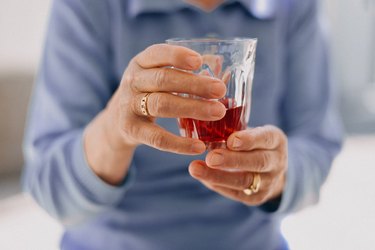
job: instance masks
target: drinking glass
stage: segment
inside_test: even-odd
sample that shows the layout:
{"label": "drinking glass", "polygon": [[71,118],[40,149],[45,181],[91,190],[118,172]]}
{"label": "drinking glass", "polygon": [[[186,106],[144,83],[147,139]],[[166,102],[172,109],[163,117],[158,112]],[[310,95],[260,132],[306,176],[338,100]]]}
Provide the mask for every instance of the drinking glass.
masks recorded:
{"label": "drinking glass", "polygon": [[[192,39],[175,38],[167,40],[167,44],[183,46],[198,52],[202,57],[203,63],[200,69],[192,73],[209,76],[221,79],[226,84],[227,90],[225,96],[217,101],[219,101],[224,104],[227,110],[225,115],[222,119],[215,121],[205,121],[188,118],[177,118],[181,135],[185,137],[197,138],[203,141],[206,145],[207,149],[222,148],[226,148],[226,140],[233,132],[246,129],[250,114],[252,85],[253,81],[257,40],[252,38],[234,38],[230,39],[208,38],[196,38]],[[202,98],[188,94],[179,93],[179,95],[189,98]]]}

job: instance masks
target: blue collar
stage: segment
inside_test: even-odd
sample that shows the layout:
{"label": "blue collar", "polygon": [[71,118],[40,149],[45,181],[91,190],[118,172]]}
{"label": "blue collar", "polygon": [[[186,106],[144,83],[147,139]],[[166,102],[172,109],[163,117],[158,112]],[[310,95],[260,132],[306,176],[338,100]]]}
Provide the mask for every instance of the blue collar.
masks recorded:
{"label": "blue collar", "polygon": [[[171,12],[179,10],[183,8],[192,8],[192,6],[185,2],[181,0],[129,0],[129,14],[132,18],[142,13],[153,12]],[[221,5],[227,5],[232,3],[237,2],[243,5],[248,11],[251,14],[255,17],[263,20],[267,19],[271,19],[275,16],[277,0],[227,0]]]}

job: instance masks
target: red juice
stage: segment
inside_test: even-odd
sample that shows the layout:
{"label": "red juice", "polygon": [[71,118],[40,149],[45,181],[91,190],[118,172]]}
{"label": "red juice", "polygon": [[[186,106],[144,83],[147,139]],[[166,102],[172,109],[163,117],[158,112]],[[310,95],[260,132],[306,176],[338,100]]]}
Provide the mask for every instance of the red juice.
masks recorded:
{"label": "red juice", "polygon": [[245,129],[248,123],[245,120],[245,110],[243,106],[234,107],[228,108],[228,101],[224,99],[223,103],[227,108],[226,114],[222,119],[215,121],[205,121],[197,120],[189,118],[182,118],[178,119],[181,132],[185,137],[194,138],[198,138],[207,144],[217,143],[221,143],[226,141],[227,139],[233,132]]}

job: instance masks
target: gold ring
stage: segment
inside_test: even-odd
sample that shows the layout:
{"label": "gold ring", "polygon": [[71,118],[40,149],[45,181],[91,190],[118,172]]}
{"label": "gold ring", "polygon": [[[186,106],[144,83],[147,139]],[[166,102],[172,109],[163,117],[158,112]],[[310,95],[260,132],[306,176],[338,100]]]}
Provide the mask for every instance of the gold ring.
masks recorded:
{"label": "gold ring", "polygon": [[261,182],[261,178],[259,173],[255,173],[253,176],[253,180],[249,187],[249,188],[244,189],[243,192],[248,196],[258,192],[260,188]]}
{"label": "gold ring", "polygon": [[147,93],[142,97],[140,107],[141,107],[141,111],[144,116],[150,116],[150,114],[149,114],[147,105],[148,101],[148,97],[149,97],[151,93]]}

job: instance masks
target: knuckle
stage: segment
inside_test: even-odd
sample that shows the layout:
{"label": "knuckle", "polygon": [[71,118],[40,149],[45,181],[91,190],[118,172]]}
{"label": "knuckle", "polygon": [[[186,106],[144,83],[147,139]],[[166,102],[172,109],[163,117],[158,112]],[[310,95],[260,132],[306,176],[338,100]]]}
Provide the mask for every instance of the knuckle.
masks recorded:
{"label": "knuckle", "polygon": [[180,53],[180,49],[179,47],[171,46],[169,49],[169,54],[171,59],[172,57],[172,60],[176,60],[179,56],[180,55],[179,51]]}
{"label": "knuckle", "polygon": [[246,130],[242,133],[244,133],[243,135],[246,140],[250,142],[254,142],[255,141],[255,137],[252,130]]}
{"label": "knuckle", "polygon": [[154,44],[152,45],[151,45],[144,50],[144,53],[147,55],[153,56],[153,54],[157,52],[160,48],[163,45],[158,44]]}
{"label": "knuckle", "polygon": [[266,151],[262,153],[262,157],[261,164],[259,167],[262,169],[265,169],[268,164],[269,164],[271,156],[270,157],[270,153],[269,153]]}
{"label": "knuckle", "polygon": [[159,45],[157,44],[153,44],[148,47],[146,49],[147,52],[153,51],[158,48]]}
{"label": "knuckle", "polygon": [[167,82],[168,75],[167,71],[162,69],[155,71],[155,83],[158,90],[162,90],[165,85],[166,80]]}
{"label": "knuckle", "polygon": [[155,94],[151,100],[152,100],[150,104],[149,108],[152,108],[156,114],[157,115],[163,114],[167,112],[168,110],[168,101],[163,96],[159,94]]}
{"label": "knuckle", "polygon": [[254,149],[254,144],[256,137],[254,135],[252,130],[250,129],[249,129],[242,131],[238,132],[238,134],[240,137],[244,142],[244,144],[247,150],[251,150]]}
{"label": "knuckle", "polygon": [[126,85],[131,85],[135,82],[135,78],[136,78],[135,74],[131,73],[128,73],[124,75],[124,81]]}
{"label": "knuckle", "polygon": [[139,91],[138,86],[139,85],[141,84],[141,80],[139,75],[134,73],[128,73],[126,74],[125,74],[123,79],[124,83],[123,86],[127,88],[129,88],[133,91]]}
{"label": "knuckle", "polygon": [[269,129],[267,129],[265,133],[265,138],[264,136],[265,141],[265,145],[268,147],[272,147],[274,144],[274,139],[273,132]]}
{"label": "knuckle", "polygon": [[150,137],[150,144],[157,148],[166,148],[168,145],[168,141],[162,134],[158,133],[152,133],[152,135]]}
{"label": "knuckle", "polygon": [[265,135],[264,137],[266,146],[272,148],[276,147],[278,142],[286,139],[286,136],[282,130],[276,127],[271,125],[268,125],[264,127],[265,131]]}
{"label": "knuckle", "polygon": [[128,65],[125,70],[123,76],[123,77],[128,73],[134,71],[134,70],[139,68],[139,62],[138,62],[141,55],[141,53],[138,54],[129,61]]}
{"label": "knuckle", "polygon": [[190,81],[191,84],[186,85],[186,90],[190,93],[196,94],[200,94],[202,88],[208,89],[207,92],[209,92],[209,85],[203,84],[199,84],[199,80],[197,76],[195,75],[189,75]]}

